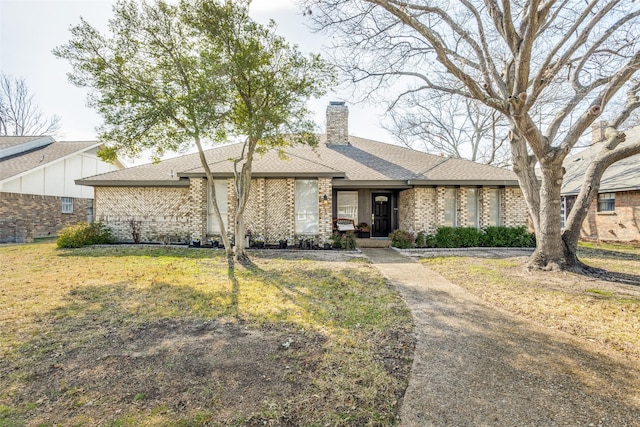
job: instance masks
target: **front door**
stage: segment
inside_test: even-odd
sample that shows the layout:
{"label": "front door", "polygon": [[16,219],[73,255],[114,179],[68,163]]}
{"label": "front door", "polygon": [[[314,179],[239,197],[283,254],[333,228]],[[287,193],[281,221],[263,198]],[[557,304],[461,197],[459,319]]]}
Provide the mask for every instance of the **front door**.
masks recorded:
{"label": "front door", "polygon": [[391,231],[391,195],[388,193],[372,193],[372,199],[373,205],[372,210],[373,214],[372,237],[387,237]]}

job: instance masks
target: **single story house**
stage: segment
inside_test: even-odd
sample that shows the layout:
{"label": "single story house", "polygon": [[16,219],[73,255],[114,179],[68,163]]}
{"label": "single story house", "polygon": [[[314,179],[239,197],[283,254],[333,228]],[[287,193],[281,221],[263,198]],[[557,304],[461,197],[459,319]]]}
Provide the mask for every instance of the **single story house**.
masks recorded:
{"label": "single story house", "polygon": [[[350,218],[357,224],[368,223],[371,238],[385,238],[395,229],[434,232],[441,226],[466,226],[482,228],[491,225],[526,226],[528,217],[525,201],[514,173],[508,170],[455,158],[442,157],[394,145],[348,135],[348,108],[342,102],[331,102],[327,109],[327,134],[319,136],[319,147],[293,146],[284,148],[284,156],[273,150],[257,157],[254,162],[250,199],[245,214],[246,227],[270,243],[286,238],[291,241],[298,236],[330,237],[336,218]],[[152,164],[142,165],[78,180],[77,184],[95,187],[95,219],[106,223],[121,241],[132,241],[132,229],[137,228],[144,242],[181,241],[188,239],[207,239],[218,234],[221,229],[213,213],[204,172],[198,154],[189,154]],[[206,156],[214,176],[217,199],[227,227],[233,235],[234,196],[232,158],[239,154],[241,145],[229,144],[206,150]]]}
{"label": "single story house", "polygon": [[[640,155],[635,155],[613,164],[605,172],[601,180],[598,197],[592,203],[581,229],[581,238],[590,240],[613,241],[640,241]],[[565,162],[566,173],[563,182],[562,190],[561,213],[563,222],[568,215],[582,186],[582,179],[590,162],[601,148],[601,142],[605,140],[604,133],[607,123],[601,122],[594,124],[592,132],[592,146],[568,158]],[[638,140],[640,136],[640,125],[625,131],[627,140]]]}
{"label": "single story house", "polygon": [[124,168],[119,162],[112,164],[101,161],[97,154],[102,144],[96,141],[64,142],[55,140],[49,136],[0,136],[0,243],[29,241],[39,237],[55,236],[58,230],[68,225],[93,220],[93,188],[77,185],[75,180],[97,174]]}

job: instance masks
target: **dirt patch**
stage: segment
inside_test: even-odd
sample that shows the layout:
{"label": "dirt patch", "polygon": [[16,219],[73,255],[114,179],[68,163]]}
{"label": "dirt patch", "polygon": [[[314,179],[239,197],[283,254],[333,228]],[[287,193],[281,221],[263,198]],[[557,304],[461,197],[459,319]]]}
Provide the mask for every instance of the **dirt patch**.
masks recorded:
{"label": "dirt patch", "polygon": [[[185,321],[167,320],[134,328],[108,328],[101,341],[85,343],[69,351],[44,352],[39,358],[31,360],[30,379],[17,391],[19,402],[38,395],[38,410],[30,420],[30,424],[63,424],[80,415],[92,423],[104,422],[134,407],[142,411],[153,409],[159,414],[192,413],[215,407],[215,422],[225,424],[261,410],[273,402],[282,402],[302,391],[309,383],[309,373],[314,371],[317,361],[322,355],[324,338],[319,335],[300,334],[291,332],[250,329],[237,322],[213,321]],[[50,347],[53,343],[39,343],[44,347]]]}

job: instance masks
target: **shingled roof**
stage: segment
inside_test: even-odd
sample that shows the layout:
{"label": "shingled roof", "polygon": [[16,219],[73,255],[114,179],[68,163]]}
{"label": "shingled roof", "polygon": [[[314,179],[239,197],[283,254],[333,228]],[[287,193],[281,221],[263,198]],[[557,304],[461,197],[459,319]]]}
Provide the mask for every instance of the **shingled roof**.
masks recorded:
{"label": "shingled roof", "polygon": [[[627,158],[615,163],[608,168],[604,173],[601,180],[599,192],[612,192],[636,190],[640,190],[640,154]],[[566,159],[565,163],[566,173],[563,180],[562,195],[577,195],[580,191],[585,172],[592,159],[595,157],[602,147],[602,143],[596,143],[590,147]],[[627,141],[631,142],[640,140],[640,125],[625,131]]]}
{"label": "shingled roof", "polygon": [[41,168],[77,153],[83,152],[101,146],[102,142],[94,141],[58,142],[50,137],[0,137],[0,181],[4,181],[35,169]]}
{"label": "shingled roof", "polygon": [[[517,185],[517,179],[513,171],[464,160],[438,156],[391,144],[350,136],[348,145],[326,144],[326,135],[319,135],[319,146],[314,148],[301,145],[286,147],[280,154],[276,149],[255,157],[253,168],[253,177],[333,177],[333,187],[408,187],[414,185]],[[155,164],[142,165],[78,180],[78,184],[94,186],[187,186],[189,177],[204,177],[204,171],[197,153],[164,160]],[[213,174],[217,178],[232,177],[234,164],[229,159],[239,156],[241,144],[231,144],[208,149],[205,154]]]}

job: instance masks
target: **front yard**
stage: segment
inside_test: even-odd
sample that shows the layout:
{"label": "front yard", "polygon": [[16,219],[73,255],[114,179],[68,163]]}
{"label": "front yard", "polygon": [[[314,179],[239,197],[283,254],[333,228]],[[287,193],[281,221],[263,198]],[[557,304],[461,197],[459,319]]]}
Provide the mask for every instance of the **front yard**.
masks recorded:
{"label": "front yard", "polygon": [[498,259],[447,257],[421,259],[423,263],[449,280],[477,295],[490,304],[546,326],[572,334],[603,349],[640,359],[640,246],[627,245],[580,243],[579,258],[588,265],[606,270],[600,277],[588,277],[570,273],[528,272],[523,269],[525,258],[521,257]]}
{"label": "front yard", "polygon": [[325,252],[307,254],[278,251],[255,253],[249,266],[238,266],[230,277],[222,251],[200,250],[156,246],[138,247],[116,246],[57,251],[53,242],[0,247],[0,426],[41,425],[161,425],[353,425],[394,425],[397,421],[397,412],[406,386],[414,347],[410,314],[398,295],[365,260],[348,255],[314,260],[315,256],[328,257]]}

